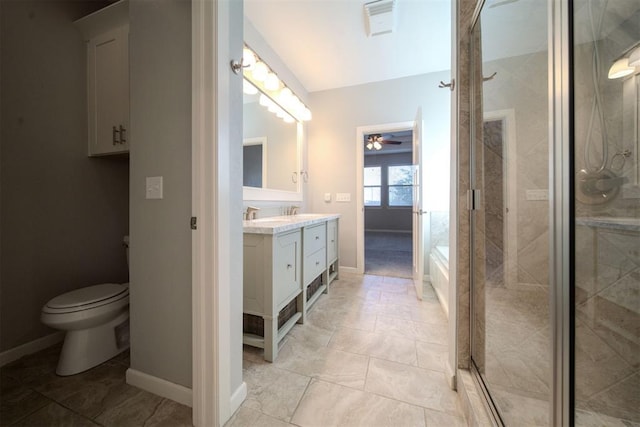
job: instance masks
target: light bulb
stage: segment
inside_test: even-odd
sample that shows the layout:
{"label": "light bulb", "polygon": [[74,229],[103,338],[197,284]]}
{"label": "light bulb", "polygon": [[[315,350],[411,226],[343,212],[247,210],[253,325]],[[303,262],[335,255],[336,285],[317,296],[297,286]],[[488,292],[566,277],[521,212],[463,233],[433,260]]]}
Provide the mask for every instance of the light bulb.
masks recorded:
{"label": "light bulb", "polygon": [[270,72],[266,75],[264,82],[264,85],[266,89],[273,91],[278,90],[280,86],[280,81],[274,73]]}
{"label": "light bulb", "polygon": [[283,117],[284,122],[289,123],[294,123],[295,121],[295,120],[291,115],[287,114],[285,114],[284,119]]}
{"label": "light bulb", "polygon": [[266,96],[267,95],[261,94],[259,98],[259,104],[262,106],[267,107],[270,103],[270,99]]}
{"label": "light bulb", "polygon": [[243,58],[242,63],[244,68],[250,70],[256,63],[256,57],[254,53],[249,48],[245,47],[243,50]]}
{"label": "light bulb", "polygon": [[303,121],[310,121],[312,117],[312,114],[308,107],[307,109],[305,106],[304,110],[302,110],[301,116]]}
{"label": "light bulb", "polygon": [[379,143],[381,142],[375,141],[373,144],[375,149],[378,150],[380,150],[382,147],[383,146]]}
{"label": "light bulb", "polygon": [[260,81],[264,81],[267,76],[269,72],[268,68],[266,64],[260,61],[254,65],[252,72],[252,75],[255,80]]}
{"label": "light bulb", "polygon": [[373,144],[372,142],[368,142],[366,145],[367,149],[371,150],[373,148]]}
{"label": "light bulb", "polygon": [[635,70],[634,68],[629,66],[629,58],[625,57],[617,60],[613,64],[609,70],[608,75],[608,79],[615,79],[624,77],[632,74]]}
{"label": "light bulb", "polygon": [[248,95],[253,95],[258,93],[258,89],[254,86],[247,80],[243,80],[243,92]]}

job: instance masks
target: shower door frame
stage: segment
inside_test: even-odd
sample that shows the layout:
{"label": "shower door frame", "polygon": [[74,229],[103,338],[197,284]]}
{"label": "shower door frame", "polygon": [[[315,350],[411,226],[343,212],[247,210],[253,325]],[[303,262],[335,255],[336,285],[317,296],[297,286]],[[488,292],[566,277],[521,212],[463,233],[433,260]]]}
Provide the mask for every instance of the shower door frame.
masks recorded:
{"label": "shower door frame", "polygon": [[[548,0],[548,67],[549,145],[549,296],[551,339],[551,362],[549,426],[574,426],[574,282],[574,220],[575,216],[574,191],[573,87],[573,0]],[[476,120],[482,120],[482,117],[476,117],[474,81],[475,69],[473,50],[473,34],[471,36],[470,92],[472,119],[470,129],[470,178],[472,183],[475,170],[474,149]],[[501,424],[499,413],[491,400],[490,394],[472,361],[470,367],[486,400],[486,405],[496,424]],[[485,5],[485,0],[478,0],[469,29],[471,35]],[[470,332],[473,330],[474,309],[473,302],[470,306]],[[474,223],[472,219],[469,246],[473,248]],[[474,258],[470,250],[470,272],[474,271]],[[470,278],[473,295],[473,272]],[[473,332],[469,338],[473,340]]]}

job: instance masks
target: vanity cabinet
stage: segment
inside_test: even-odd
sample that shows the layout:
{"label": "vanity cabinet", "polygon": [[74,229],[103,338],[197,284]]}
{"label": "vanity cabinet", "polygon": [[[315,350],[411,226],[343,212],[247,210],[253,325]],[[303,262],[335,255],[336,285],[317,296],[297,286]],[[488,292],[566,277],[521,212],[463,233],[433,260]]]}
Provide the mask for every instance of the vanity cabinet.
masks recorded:
{"label": "vanity cabinet", "polygon": [[129,48],[128,1],[120,1],[74,22],[85,38],[87,53],[87,80],[88,156],[94,156],[129,152]]}
{"label": "vanity cabinet", "polygon": [[[263,336],[250,333],[244,333],[244,343],[265,349],[265,360],[273,361],[277,355],[278,343],[302,316],[302,234],[300,229],[276,234],[244,234],[243,245],[243,269],[244,273],[243,284],[243,314],[262,318],[264,327]],[[296,308],[301,307],[283,326],[278,327],[278,314],[297,297],[301,299],[295,303]]]}
{"label": "vanity cabinet", "polygon": [[[314,302],[324,293],[328,292],[330,280],[337,277],[338,255],[337,239],[338,235],[338,214],[309,214],[298,216],[278,217],[244,221],[243,256],[243,316],[243,342],[248,345],[263,348],[265,361],[273,361],[277,356],[279,342],[296,323],[305,323],[307,312]],[[314,295],[307,295],[309,290]]]}

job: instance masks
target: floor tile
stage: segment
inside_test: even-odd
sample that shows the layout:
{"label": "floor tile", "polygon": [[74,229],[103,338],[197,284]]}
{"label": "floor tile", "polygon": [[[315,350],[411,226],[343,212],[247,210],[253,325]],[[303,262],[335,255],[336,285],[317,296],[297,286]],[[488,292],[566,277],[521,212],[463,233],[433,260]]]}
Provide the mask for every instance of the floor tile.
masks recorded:
{"label": "floor tile", "polygon": [[330,427],[334,426],[357,427],[387,427],[391,426],[398,427],[405,426],[417,427],[425,425],[425,418],[422,408],[346,387],[314,380],[305,394],[291,422],[296,425],[303,427]]}
{"label": "floor tile", "polygon": [[425,409],[426,423],[427,427],[467,427],[466,419],[460,415],[453,415],[446,413],[429,409]]}
{"label": "floor tile", "polygon": [[447,329],[446,325],[428,324],[398,319],[385,316],[378,316],[375,329],[376,332],[399,336],[420,341],[443,345],[447,345]]}
{"label": "floor tile", "polygon": [[256,364],[245,360],[243,372],[243,378],[247,385],[248,395],[242,406],[260,411],[265,414],[289,422],[310,380],[308,377],[277,368],[271,364]]}
{"label": "floor tile", "polygon": [[360,331],[349,328],[341,328],[335,332],[329,344],[329,347],[360,354],[366,355],[410,365],[417,365],[417,359],[415,345],[415,340],[390,335],[371,332]]}
{"label": "floor tile", "polygon": [[274,364],[278,368],[297,373],[309,377],[323,380],[329,382],[363,390],[368,366],[368,357],[363,355],[351,353],[331,348],[315,348],[302,343],[295,339],[291,339],[278,356]]}
{"label": "floor tile", "polygon": [[95,421],[106,427],[128,427],[141,426],[152,417],[161,404],[164,399],[159,396],[150,393],[139,389],[134,389],[134,392],[127,393],[127,398],[114,405],[108,407],[95,418]]}
{"label": "floor tile", "polygon": [[41,409],[30,415],[14,425],[16,426],[33,427],[37,426],[58,427],[96,427],[100,425],[84,417],[73,412],[54,402],[52,402],[45,406]]}
{"label": "floor tile", "polygon": [[458,406],[457,394],[449,388],[443,373],[383,360],[372,358],[370,362],[365,391],[373,393],[425,408],[438,410],[455,415],[461,415]]}
{"label": "floor tile", "polygon": [[52,401],[38,393],[22,385],[19,381],[7,376],[2,376],[0,383],[0,425],[4,426],[12,424],[28,416],[47,405]]}
{"label": "floor tile", "polygon": [[441,372],[446,372],[446,363],[448,355],[448,347],[443,345],[421,342],[417,341],[416,343],[418,366],[422,368],[433,370]]}
{"label": "floor tile", "polygon": [[225,425],[225,427],[284,427],[291,426],[293,425],[278,419],[268,416],[257,410],[245,407],[240,407],[230,420]]}

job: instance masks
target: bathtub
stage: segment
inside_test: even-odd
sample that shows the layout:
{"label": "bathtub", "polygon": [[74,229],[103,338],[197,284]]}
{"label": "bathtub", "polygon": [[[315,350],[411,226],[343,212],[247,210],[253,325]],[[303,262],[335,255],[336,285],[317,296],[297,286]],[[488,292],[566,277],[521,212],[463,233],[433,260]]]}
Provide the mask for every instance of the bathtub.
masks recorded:
{"label": "bathtub", "polygon": [[449,246],[437,246],[432,249],[429,258],[429,270],[431,283],[445,313],[448,317],[449,272]]}

